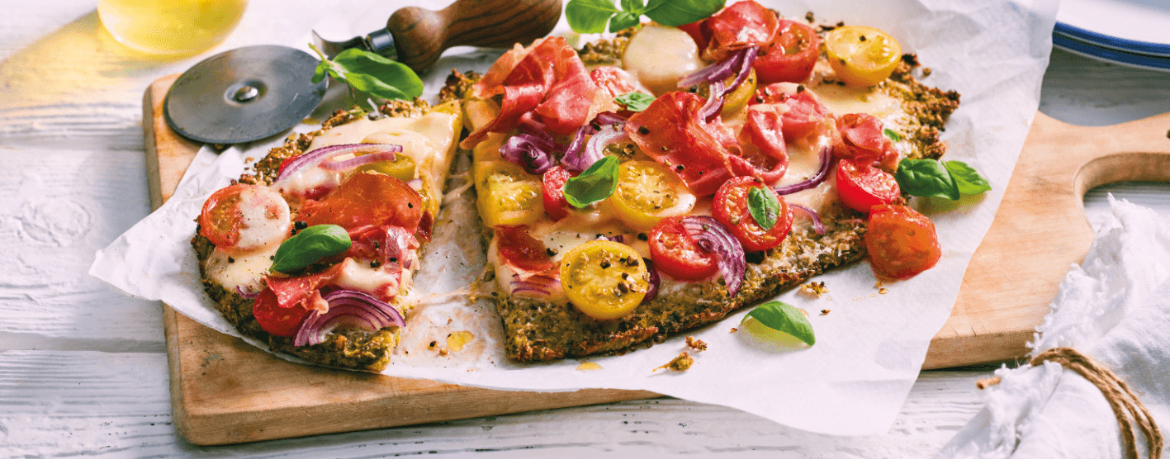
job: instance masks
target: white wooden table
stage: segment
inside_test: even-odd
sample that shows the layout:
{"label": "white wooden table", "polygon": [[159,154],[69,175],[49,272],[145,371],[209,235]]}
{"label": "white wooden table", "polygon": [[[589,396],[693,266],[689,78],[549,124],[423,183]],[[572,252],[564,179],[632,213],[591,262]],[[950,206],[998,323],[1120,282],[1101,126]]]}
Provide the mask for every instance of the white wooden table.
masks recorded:
{"label": "white wooden table", "polygon": [[[674,453],[704,456],[831,457],[918,457],[931,455],[980,407],[975,382],[993,367],[923,372],[891,431],[883,436],[852,438],[822,436],[788,429],[730,409],[670,399],[631,402],[208,449],[191,445],[176,435],[172,425],[160,304],[124,297],[86,274],[95,252],[149,212],[141,124],[141,95],[146,86],[159,76],[182,71],[202,57],[166,61],[133,54],[116,43],[100,28],[93,0],[0,0],[0,173],[0,339],[0,457],[226,455],[356,457],[423,454],[488,457],[540,457],[594,454],[627,456]],[[1041,110],[1056,118],[1077,124],[1108,125],[1170,111],[1170,74],[1137,70],[1100,63],[1057,51],[1044,81]],[[285,43],[303,36],[317,18],[318,0],[253,0],[239,28],[218,50],[259,43]],[[1170,214],[1170,186],[1145,184],[1121,184],[1091,191],[1085,201],[1090,222],[1105,215],[1105,191]]]}

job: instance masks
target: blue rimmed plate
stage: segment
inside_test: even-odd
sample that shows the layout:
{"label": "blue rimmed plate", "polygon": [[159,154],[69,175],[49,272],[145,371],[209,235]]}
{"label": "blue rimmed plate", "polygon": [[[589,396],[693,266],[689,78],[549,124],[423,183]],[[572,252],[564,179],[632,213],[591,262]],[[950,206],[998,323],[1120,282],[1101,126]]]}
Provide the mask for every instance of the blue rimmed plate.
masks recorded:
{"label": "blue rimmed plate", "polygon": [[1128,66],[1152,70],[1170,71],[1170,57],[1162,57],[1130,53],[1081,41],[1059,33],[1053,33],[1053,46],[1088,57]]}
{"label": "blue rimmed plate", "polygon": [[[1058,13],[1054,37],[1061,36],[1098,48],[1103,48],[1125,53],[1170,59],[1170,0],[1063,0]],[[1094,53],[1093,57],[1109,59],[1112,53]],[[1133,64],[1134,59],[1127,56],[1120,56],[1132,62],[1119,62]],[[1056,45],[1077,52],[1086,51]]]}

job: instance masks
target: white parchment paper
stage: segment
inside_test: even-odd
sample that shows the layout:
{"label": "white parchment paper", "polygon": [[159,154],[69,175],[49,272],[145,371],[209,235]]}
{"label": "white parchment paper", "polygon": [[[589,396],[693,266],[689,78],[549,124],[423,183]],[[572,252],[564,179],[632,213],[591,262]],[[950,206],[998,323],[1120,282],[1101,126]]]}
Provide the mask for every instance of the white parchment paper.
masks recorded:
{"label": "white parchment paper", "polygon": [[[877,434],[888,430],[917,376],[930,340],[951,313],[968,261],[990,225],[1038,105],[1041,80],[1050,53],[1056,1],[834,1],[762,1],[792,18],[813,10],[818,21],[868,25],[889,31],[933,73],[923,83],[962,93],[962,104],[950,120],[943,138],[951,145],[946,158],[962,160],[982,171],[992,185],[992,191],[954,203],[924,199],[916,204],[935,221],[944,254],[938,266],[910,280],[886,284],[889,293],[879,294],[870,267],[864,262],[817,277],[831,290],[827,296],[815,300],[788,291],[777,298],[808,311],[818,342],[806,350],[765,345],[744,331],[733,333],[746,310],[691,333],[709,344],[709,351],[693,353],[696,363],[686,372],[651,371],[686,350],[682,335],[623,356],[591,358],[602,369],[582,371],[578,359],[531,365],[512,364],[503,355],[501,326],[490,302],[469,302],[465,293],[484,263],[470,193],[456,191],[448,194],[433,243],[426,248],[417,281],[419,306],[408,316],[406,331],[385,374],[499,389],[561,391],[594,388],[640,389],[691,400],[734,407],[792,427],[823,433],[847,435]],[[91,273],[134,296],[163,301],[202,324],[234,336],[240,335],[220,316],[202,290],[195,255],[189,245],[197,215],[207,195],[241,174],[246,157],[260,157],[280,139],[230,149],[218,155],[204,148],[171,200],[97,254]],[[499,53],[452,49],[425,78],[430,95],[436,93],[450,68],[485,70]],[[331,15],[322,22],[351,34],[371,30],[403,2],[358,16]],[[434,340],[443,348],[449,332],[469,330],[477,337],[461,350],[441,356],[427,345]],[[313,130],[313,126],[298,126],[297,131]],[[558,31],[569,31],[563,19]]]}

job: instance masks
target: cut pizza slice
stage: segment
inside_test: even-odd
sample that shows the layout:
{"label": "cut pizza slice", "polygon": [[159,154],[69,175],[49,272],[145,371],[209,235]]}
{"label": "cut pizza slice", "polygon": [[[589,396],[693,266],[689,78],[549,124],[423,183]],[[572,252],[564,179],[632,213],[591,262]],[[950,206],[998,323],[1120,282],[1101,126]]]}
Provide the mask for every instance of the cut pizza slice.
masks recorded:
{"label": "cut pizza slice", "polygon": [[[830,64],[818,43],[824,38],[805,23],[786,20],[750,1],[735,3],[705,22],[677,28],[645,24],[572,54],[565,40],[553,37],[507,52],[476,85],[464,107],[472,134],[461,145],[472,150],[479,209],[488,242],[489,275],[505,332],[507,357],[519,361],[539,361],[627,351],[718,320],[736,309],[765,300],[827,270],[861,259],[866,253],[866,215],[873,206],[904,203],[892,173],[901,157],[940,157],[945,148],[937,137],[960,96],[921,85],[912,75],[917,63],[885,43],[859,58]],[[761,27],[754,43],[744,27]],[[845,74],[864,84],[845,84]]]}
{"label": "cut pizza slice", "polygon": [[393,101],[374,113],[338,111],[317,131],[290,137],[282,147],[273,149],[236,183],[213,194],[205,204],[192,243],[197,253],[205,290],[227,320],[243,333],[267,343],[271,348],[315,363],[380,372],[388,363],[411,305],[412,276],[419,267],[418,249],[429,241],[442,198],[442,191],[463,127],[461,101],[447,90],[448,100],[432,108],[425,101]]}

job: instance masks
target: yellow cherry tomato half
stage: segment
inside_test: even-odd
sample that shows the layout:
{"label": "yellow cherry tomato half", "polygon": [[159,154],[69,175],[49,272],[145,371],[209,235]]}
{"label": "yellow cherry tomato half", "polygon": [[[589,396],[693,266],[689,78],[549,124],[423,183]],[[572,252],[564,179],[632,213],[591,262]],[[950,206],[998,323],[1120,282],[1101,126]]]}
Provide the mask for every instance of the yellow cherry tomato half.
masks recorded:
{"label": "yellow cherry tomato half", "polygon": [[[415,178],[416,172],[416,162],[410,157],[404,154],[398,153],[393,160],[376,162],[360,167],[359,171],[372,171],[381,173],[392,177],[402,181],[407,182]],[[357,156],[362,156],[368,153],[358,153]]]}
{"label": "yellow cherry tomato half", "polygon": [[540,177],[526,173],[520,166],[504,161],[476,164],[476,184],[478,196],[477,202],[481,217],[487,226],[508,225],[522,225],[531,223],[539,219],[544,212],[542,200],[542,183]]}
{"label": "yellow cherry tomato half", "polygon": [[570,301],[579,311],[593,318],[603,320],[619,318],[632,312],[642,301],[649,288],[649,276],[646,265],[639,254],[630,246],[617,242],[597,240],[576,247],[564,255],[560,263],[560,273],[563,290]]}
{"label": "yellow cherry tomato half", "polygon": [[[743,109],[755,94],[757,87],[757,76],[753,67],[750,71],[744,82],[733,91],[725,95],[724,104],[721,114],[724,119],[729,117]],[[724,81],[725,86],[733,83],[736,76],[734,75]]]}
{"label": "yellow cherry tomato half", "polygon": [[694,206],[696,201],[695,197],[677,175],[664,166],[654,161],[628,161],[620,165],[618,184],[614,194],[607,200],[616,217],[633,229],[646,230],[654,227],[662,218],[687,214]]}
{"label": "yellow cherry tomato half", "polygon": [[847,84],[854,86],[873,86],[888,78],[897,66],[901,58],[902,50],[899,43],[890,35],[876,28],[861,26],[847,26],[833,29],[825,38],[829,63],[839,79]]}

